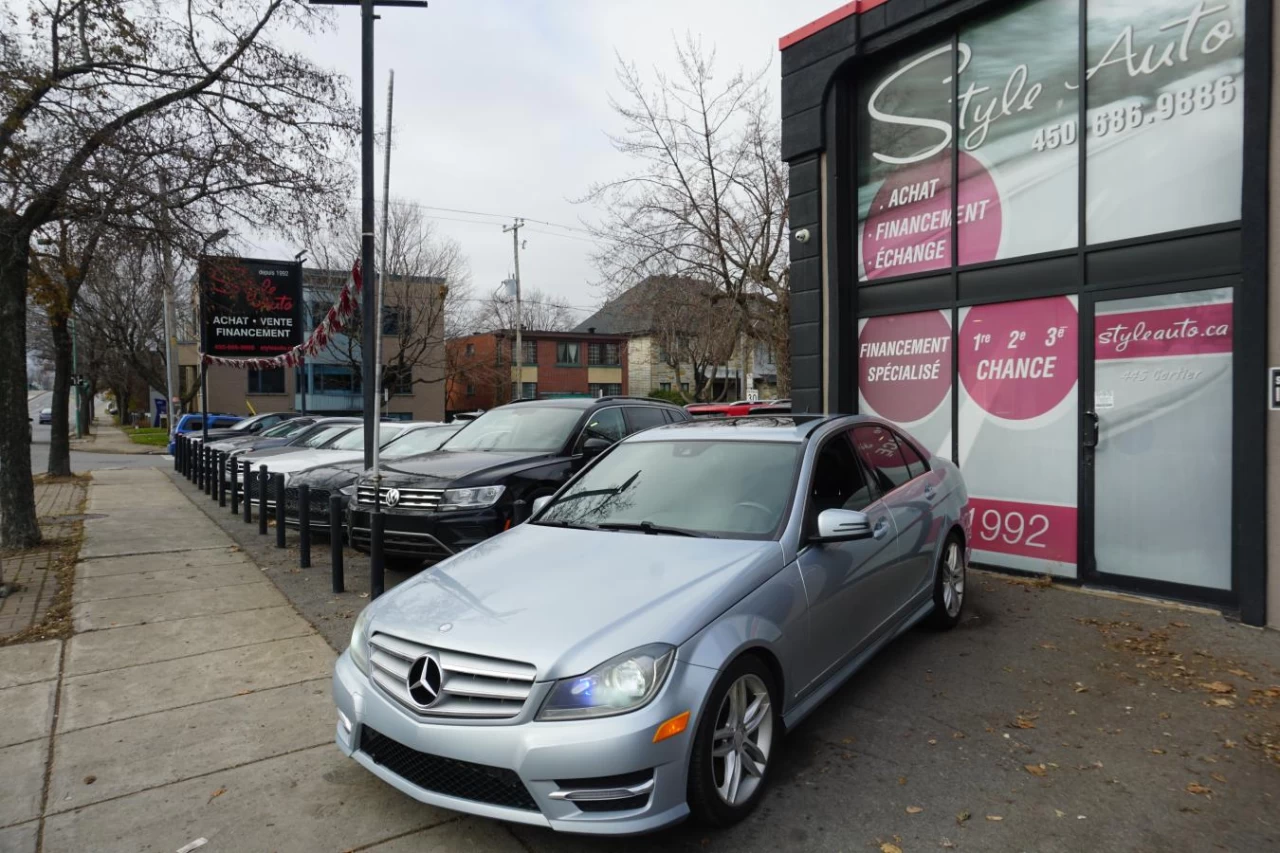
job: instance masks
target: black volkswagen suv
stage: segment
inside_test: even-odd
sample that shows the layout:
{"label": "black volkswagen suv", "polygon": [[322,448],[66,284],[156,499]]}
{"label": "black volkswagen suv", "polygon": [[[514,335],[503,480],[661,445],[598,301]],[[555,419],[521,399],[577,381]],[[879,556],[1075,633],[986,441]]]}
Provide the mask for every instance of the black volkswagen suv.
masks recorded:
{"label": "black volkswagen suv", "polygon": [[[385,514],[384,554],[399,561],[431,564],[478,543],[518,523],[517,500],[529,507],[536,498],[552,494],[588,461],[625,436],[649,427],[690,420],[685,409],[652,398],[616,397],[519,400],[491,410],[472,421],[432,453],[393,462],[383,467],[379,501]],[[369,514],[375,503],[375,484],[369,471],[358,482],[350,505],[349,528],[352,547],[360,551],[369,551]]]}

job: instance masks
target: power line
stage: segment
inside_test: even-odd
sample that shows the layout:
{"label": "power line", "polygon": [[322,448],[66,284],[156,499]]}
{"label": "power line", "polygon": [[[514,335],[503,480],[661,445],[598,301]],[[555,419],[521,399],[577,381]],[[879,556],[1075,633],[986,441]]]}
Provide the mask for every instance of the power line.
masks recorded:
{"label": "power line", "polygon": [[525,221],[555,228],[587,234],[592,233],[589,229],[543,220],[526,217],[517,217],[511,214],[506,214],[427,205],[412,201],[396,198],[395,203],[403,204],[424,210],[431,210],[475,216],[481,216],[504,220],[521,219]]}

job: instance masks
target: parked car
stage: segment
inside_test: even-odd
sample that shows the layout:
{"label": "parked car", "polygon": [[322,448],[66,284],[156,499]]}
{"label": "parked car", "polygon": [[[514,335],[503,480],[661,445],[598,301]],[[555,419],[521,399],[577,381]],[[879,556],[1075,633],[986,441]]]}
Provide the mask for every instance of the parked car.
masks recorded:
{"label": "parked car", "polygon": [[[299,525],[299,486],[309,486],[310,525],[313,530],[327,531],[329,527],[329,500],[334,493],[341,493],[349,497],[354,492],[356,480],[367,470],[362,458],[351,462],[327,463],[300,472],[291,476],[285,492],[286,502],[286,523],[292,526]],[[380,459],[388,462],[432,452],[462,427],[461,423],[440,424],[423,423],[406,430],[380,449]]]}
{"label": "parked car", "polygon": [[[316,416],[308,415],[289,419],[256,433],[215,439],[211,438],[209,446],[213,450],[225,452],[252,449],[269,446],[276,446],[301,433],[322,418]],[[276,439],[281,440],[273,444]]]}
{"label": "parked car", "polygon": [[[536,498],[554,493],[575,471],[624,436],[646,428],[689,420],[682,408],[652,398],[604,397],[520,400],[495,408],[468,422],[435,453],[400,460],[384,467],[379,501],[385,512],[384,554],[404,564],[433,563],[495,535],[518,521],[517,500],[529,505]],[[363,552],[369,549],[369,513],[375,502],[375,484],[367,475],[359,480],[349,516],[349,535],[352,547]]]}
{"label": "parked car", "polygon": [[381,779],[422,802],[503,820],[604,836],[652,831],[691,815],[715,827],[738,822],[758,804],[782,752],[782,738],[888,642],[921,621],[950,629],[963,617],[969,537],[966,488],[958,468],[884,422],[865,416],[795,416],[686,423],[648,430],[619,442],[551,497],[540,500],[532,519],[395,587],[362,611],[334,673],[338,747]]}
{"label": "parked car", "polygon": [[[204,415],[200,413],[188,413],[180,416],[168,445],[168,451],[171,456],[176,451],[176,434],[185,434],[202,433],[204,425]],[[209,413],[211,431],[224,430],[244,419],[240,416],[234,415]]]}
{"label": "parked car", "polygon": [[[364,426],[357,424],[354,428],[342,430],[339,434],[316,447],[291,447],[289,452],[277,454],[271,450],[250,452],[238,457],[241,464],[249,462],[256,474],[261,464],[267,464],[269,474],[284,474],[286,488],[293,474],[326,463],[355,461],[363,458],[364,438]],[[410,422],[383,422],[379,428],[380,445],[385,445],[414,424]],[[255,477],[246,493],[256,499],[258,495],[258,483]],[[268,507],[275,507],[274,494],[268,491],[266,503]]]}
{"label": "parked car", "polygon": [[42,408],[39,413],[38,418],[39,425],[52,424],[52,408]]}
{"label": "parked car", "polygon": [[715,417],[734,417],[760,413],[778,413],[784,411],[790,412],[790,400],[778,400],[756,401],[741,400],[722,404],[689,404],[685,408],[694,418]]}
{"label": "parked car", "polygon": [[[216,428],[211,424],[207,439],[211,441],[218,439],[239,437],[249,435],[255,435],[284,421],[300,416],[296,412],[275,412],[254,415],[249,417],[241,418],[233,424],[222,428]],[[201,434],[195,437],[198,442],[204,440],[204,433],[200,430]]]}

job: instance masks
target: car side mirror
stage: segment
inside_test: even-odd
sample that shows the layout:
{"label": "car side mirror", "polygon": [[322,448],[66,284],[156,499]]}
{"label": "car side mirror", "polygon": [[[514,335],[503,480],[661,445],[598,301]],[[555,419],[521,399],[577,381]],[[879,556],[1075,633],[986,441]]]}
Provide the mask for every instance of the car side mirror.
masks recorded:
{"label": "car side mirror", "polygon": [[606,439],[598,437],[589,437],[583,442],[582,453],[585,458],[591,458],[602,453],[610,447],[613,443]]}
{"label": "car side mirror", "polygon": [[531,515],[537,515],[550,504],[553,496],[542,496],[535,499],[532,504]]}
{"label": "car side mirror", "polygon": [[868,538],[872,535],[870,521],[867,515],[861,512],[841,509],[828,509],[818,513],[816,534],[810,537],[810,541],[820,543],[831,543],[858,540]]}

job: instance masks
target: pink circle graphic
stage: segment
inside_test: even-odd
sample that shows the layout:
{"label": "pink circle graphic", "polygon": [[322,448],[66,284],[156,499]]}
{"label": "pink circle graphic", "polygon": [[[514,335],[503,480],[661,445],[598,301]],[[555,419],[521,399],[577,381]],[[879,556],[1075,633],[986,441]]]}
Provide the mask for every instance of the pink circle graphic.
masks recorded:
{"label": "pink circle graphic", "polygon": [[1078,377],[1078,311],[1067,296],[977,306],[970,309],[961,324],[958,340],[960,377],[966,391],[990,415],[1010,420],[1025,420],[1046,414],[1059,404],[1074,387]]}
{"label": "pink circle graphic", "polygon": [[[862,231],[861,243],[864,271],[867,279],[904,275],[948,267],[951,262],[951,211],[950,207],[951,159],[949,150],[920,163],[901,168],[890,175],[876,193]],[[957,202],[959,261],[962,265],[994,260],[997,256],[1002,230],[1002,209],[998,191],[988,170],[972,155],[960,151],[958,162],[960,186]]]}
{"label": "pink circle graphic", "polygon": [[944,400],[951,386],[951,325],[942,311],[930,311],[899,315],[866,319],[859,337],[859,391],[874,413],[898,423],[910,423],[921,419],[934,411]]}

